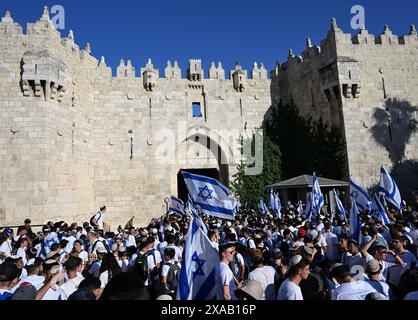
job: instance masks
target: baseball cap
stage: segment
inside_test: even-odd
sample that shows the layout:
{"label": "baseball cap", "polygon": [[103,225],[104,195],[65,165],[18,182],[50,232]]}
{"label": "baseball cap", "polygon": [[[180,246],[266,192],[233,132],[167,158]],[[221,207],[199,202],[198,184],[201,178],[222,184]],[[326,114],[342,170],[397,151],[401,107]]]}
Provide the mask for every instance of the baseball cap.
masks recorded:
{"label": "baseball cap", "polygon": [[381,266],[377,260],[373,259],[373,260],[368,261],[366,267],[366,271],[372,273],[376,273],[380,271],[381,270]]}

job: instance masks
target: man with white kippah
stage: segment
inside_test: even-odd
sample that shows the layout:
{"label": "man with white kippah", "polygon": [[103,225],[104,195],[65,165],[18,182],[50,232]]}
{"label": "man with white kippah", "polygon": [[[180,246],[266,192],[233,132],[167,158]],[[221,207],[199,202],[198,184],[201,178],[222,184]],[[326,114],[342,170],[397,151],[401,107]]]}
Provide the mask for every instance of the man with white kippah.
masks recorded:
{"label": "man with white kippah", "polygon": [[300,255],[296,255],[292,257],[289,263],[288,277],[281,285],[278,292],[277,299],[280,300],[303,300],[302,292],[300,286],[300,282],[307,279],[309,275],[310,271],[310,264],[308,260]]}

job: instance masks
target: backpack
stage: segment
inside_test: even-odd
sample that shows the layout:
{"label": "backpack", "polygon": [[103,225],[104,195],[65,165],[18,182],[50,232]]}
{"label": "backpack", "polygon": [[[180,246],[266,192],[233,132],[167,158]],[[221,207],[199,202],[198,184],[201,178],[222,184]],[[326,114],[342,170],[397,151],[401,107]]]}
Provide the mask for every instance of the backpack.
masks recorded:
{"label": "backpack", "polygon": [[101,242],[104,246],[108,253],[111,252],[111,251],[106,241],[102,240],[99,240],[95,242],[94,243],[92,247],[91,252],[94,252],[94,248],[95,249],[98,242]]}
{"label": "backpack", "polygon": [[178,274],[180,270],[180,267],[177,262],[175,262],[171,264],[169,263],[165,263],[165,265],[169,265],[170,266],[167,274],[167,280],[166,285],[168,289],[172,291],[172,292],[177,290],[178,286]]}
{"label": "backpack", "polygon": [[155,251],[157,249],[152,249],[147,252],[147,257],[149,256],[153,256],[155,267],[150,273],[149,271],[149,284],[151,291],[152,295],[156,296],[154,297],[156,298],[160,292],[160,271],[156,264]]}
{"label": "backpack", "polygon": [[144,282],[145,283],[148,279],[149,278],[148,265],[147,259],[148,255],[147,253],[138,252],[133,269],[133,271],[139,275]]}

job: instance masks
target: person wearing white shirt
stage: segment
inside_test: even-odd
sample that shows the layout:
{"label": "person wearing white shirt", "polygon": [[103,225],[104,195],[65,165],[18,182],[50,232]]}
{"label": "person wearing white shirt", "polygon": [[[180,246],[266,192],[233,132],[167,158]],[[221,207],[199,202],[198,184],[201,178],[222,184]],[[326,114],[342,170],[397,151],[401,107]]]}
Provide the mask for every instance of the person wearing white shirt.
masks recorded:
{"label": "person wearing white shirt", "polygon": [[217,300],[236,300],[235,293],[236,286],[234,276],[229,266],[229,265],[233,260],[235,252],[235,244],[228,243],[220,247],[220,256],[219,269],[216,269],[217,275],[216,273],[217,295]]}
{"label": "person wearing white shirt", "polygon": [[83,261],[83,263],[84,265],[88,263],[88,254],[84,249],[82,242],[80,240],[76,240],[74,243],[73,250],[72,252],[76,253],[80,259],[81,258]]}
{"label": "person wearing white shirt", "polygon": [[104,222],[105,218],[106,206],[104,206],[100,208],[100,209],[93,218],[92,221],[95,228],[99,230],[103,230],[104,228]]}
{"label": "person wearing white shirt", "polygon": [[276,300],[276,294],[275,283],[279,278],[278,274],[274,268],[270,266],[266,266],[263,264],[264,258],[262,253],[259,249],[255,249],[251,251],[251,260],[256,269],[249,273],[248,279],[257,281],[263,288],[263,292],[261,300]]}
{"label": "person wearing white shirt", "polygon": [[382,268],[382,267],[377,260],[373,259],[368,262],[366,268],[366,272],[367,278],[364,280],[368,283],[378,292],[386,296],[389,299],[393,301],[394,297],[390,288],[388,284],[385,282],[379,280],[379,274]]}
{"label": "person wearing white shirt", "polygon": [[19,240],[17,245],[18,247],[17,253],[15,257],[16,258],[22,258],[23,266],[25,266],[27,262],[27,260],[26,251],[29,243],[27,238],[26,238],[22,236]]}
{"label": "person wearing white shirt", "polygon": [[66,240],[68,241],[67,246],[65,250],[67,252],[71,252],[73,250],[74,242],[77,240],[76,237],[74,237],[72,233],[73,233],[73,229],[69,228],[68,228],[66,232],[66,236],[64,236],[63,235],[62,240]]}
{"label": "person wearing white shirt", "polygon": [[299,255],[294,255],[289,263],[288,277],[281,285],[278,292],[277,300],[303,300],[302,292],[300,286],[300,282],[307,279],[310,273],[310,264],[309,260]]}
{"label": "person wearing white shirt", "polygon": [[38,291],[38,295],[43,300],[51,300],[55,301],[60,300],[67,300],[68,297],[62,289],[60,289],[58,284],[64,280],[64,274],[60,270],[60,265],[54,260],[50,259],[43,262],[43,270],[45,274],[45,282],[43,286]]}
{"label": "person wearing white shirt", "polygon": [[84,278],[83,276],[79,275],[83,268],[83,262],[81,258],[75,257],[70,257],[64,266],[68,279],[64,284],[60,285],[59,289],[63,290],[67,297],[68,297],[77,290],[79,285]]}
{"label": "person wearing white shirt", "polygon": [[5,260],[12,255],[12,241],[10,240],[10,236],[8,236],[7,232],[10,232],[8,231],[4,233],[7,238],[1,243],[0,248],[0,265]]}
{"label": "person wearing white shirt", "polygon": [[323,232],[323,237],[326,242],[326,249],[325,254],[326,258],[330,261],[335,262],[339,259],[338,248],[338,238],[331,230],[331,223],[327,222],[325,224],[324,234]]}
{"label": "person wearing white shirt", "polygon": [[331,295],[331,300],[365,300],[366,296],[370,293],[377,292],[370,284],[365,281],[359,280],[357,281],[353,280],[345,265],[339,264],[334,264],[331,268],[331,276],[334,280],[338,282],[339,286],[332,290]]}
{"label": "person wearing white shirt", "polygon": [[107,251],[102,241],[99,240],[98,237],[97,233],[93,231],[89,231],[87,236],[90,244],[89,249],[89,253],[91,254],[95,254],[98,249],[101,248]]}
{"label": "person wearing white shirt", "polygon": [[35,287],[36,290],[39,290],[43,285],[45,280],[45,276],[41,275],[42,271],[42,259],[38,258],[34,258],[36,259],[31,259],[27,264],[25,268],[27,272],[27,276],[23,277],[16,285],[16,286],[12,288],[12,292],[14,293],[22,284],[27,283]]}
{"label": "person wearing white shirt", "polygon": [[107,250],[103,247],[99,247],[96,252],[96,254],[92,254],[90,257],[89,262],[86,266],[85,270],[87,270],[87,273],[93,276],[94,277],[99,278],[100,274],[101,261],[103,258],[106,253],[107,255]]}

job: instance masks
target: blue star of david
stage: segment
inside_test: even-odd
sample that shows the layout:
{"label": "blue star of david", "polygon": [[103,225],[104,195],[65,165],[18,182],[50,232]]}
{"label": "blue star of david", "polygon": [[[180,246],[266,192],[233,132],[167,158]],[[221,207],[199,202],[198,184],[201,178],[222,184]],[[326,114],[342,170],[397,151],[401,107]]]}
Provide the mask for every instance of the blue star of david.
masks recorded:
{"label": "blue star of david", "polygon": [[[202,197],[203,201],[206,201],[208,199],[212,199],[212,198],[211,194],[215,191],[209,189],[207,185],[204,186],[206,187],[199,187],[199,191],[200,191],[198,195],[200,197]],[[206,192],[206,195],[203,193]]]}
{"label": "blue star of david", "polygon": [[197,252],[193,252],[195,253],[192,256],[192,262],[196,262],[197,267],[194,273],[193,278],[195,278],[197,274],[198,275],[204,276],[204,273],[202,269],[203,266],[206,261],[207,260],[199,259]]}
{"label": "blue star of david", "polygon": [[356,199],[359,193],[357,191],[353,191],[351,194],[351,196],[355,199]]}

